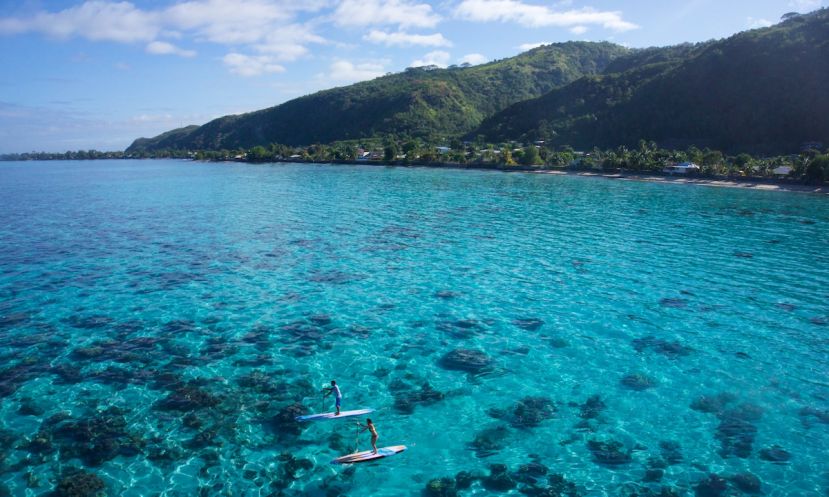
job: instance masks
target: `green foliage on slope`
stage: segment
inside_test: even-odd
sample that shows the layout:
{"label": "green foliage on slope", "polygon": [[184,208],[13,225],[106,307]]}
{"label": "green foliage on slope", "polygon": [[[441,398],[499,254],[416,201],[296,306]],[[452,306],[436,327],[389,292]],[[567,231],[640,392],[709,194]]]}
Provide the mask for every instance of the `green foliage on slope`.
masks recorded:
{"label": "green foliage on slope", "polygon": [[708,147],[730,151],[751,151],[757,153],[785,153],[797,151],[802,143],[812,141],[829,143],[829,95],[825,83],[829,70],[829,10],[823,9],[812,14],[792,17],[775,26],[744,32],[724,40],[693,46],[689,45],[639,51],[611,62],[603,75],[583,78],[535,99],[518,103],[488,118],[470,136],[482,134],[492,141],[509,139],[528,140],[542,139],[554,144],[584,148],[634,145],[641,139],[658,142],[666,147]]}
{"label": "green foliage on slope", "polygon": [[299,144],[321,143],[394,134],[430,139],[463,134],[475,128],[486,117],[516,102],[536,97],[588,74],[599,73],[614,59],[628,52],[625,48],[608,43],[569,42],[540,47],[514,57],[477,66],[442,69],[432,68],[410,68],[403,72],[348,86],[327,90],[292,100],[278,106],[247,114],[222,117],[199,127],[190,127],[171,131],[154,138],[137,140],[128,148],[128,152],[165,149],[219,149],[245,148],[272,143]]}

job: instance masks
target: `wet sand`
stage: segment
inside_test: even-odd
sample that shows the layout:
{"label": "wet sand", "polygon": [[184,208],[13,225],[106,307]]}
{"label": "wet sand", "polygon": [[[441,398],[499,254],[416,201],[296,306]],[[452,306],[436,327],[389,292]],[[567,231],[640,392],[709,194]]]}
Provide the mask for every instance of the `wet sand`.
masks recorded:
{"label": "wet sand", "polygon": [[829,195],[829,187],[768,181],[747,178],[743,180],[737,179],[722,179],[691,177],[614,173],[598,173],[579,171],[542,170],[531,172],[537,174],[574,175],[581,176],[598,177],[610,179],[662,183],[687,184],[713,187],[736,188],[744,188],[771,191],[777,191],[807,193],[823,195]]}

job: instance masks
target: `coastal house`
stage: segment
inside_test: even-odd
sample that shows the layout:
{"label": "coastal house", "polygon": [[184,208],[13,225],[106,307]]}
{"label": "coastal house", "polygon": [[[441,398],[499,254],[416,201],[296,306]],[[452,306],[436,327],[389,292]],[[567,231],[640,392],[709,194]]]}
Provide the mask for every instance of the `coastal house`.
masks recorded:
{"label": "coastal house", "polygon": [[780,166],[772,170],[772,174],[776,177],[781,178],[787,176],[792,172],[792,168],[788,166]]}
{"label": "coastal house", "polygon": [[696,174],[700,172],[700,167],[692,162],[681,162],[683,163],[674,164],[666,166],[663,170],[663,172],[672,175],[676,174],[687,175],[691,175]]}
{"label": "coastal house", "polygon": [[437,153],[442,155],[447,154],[451,151],[451,148],[449,147],[443,146],[440,146],[436,147],[436,149]]}

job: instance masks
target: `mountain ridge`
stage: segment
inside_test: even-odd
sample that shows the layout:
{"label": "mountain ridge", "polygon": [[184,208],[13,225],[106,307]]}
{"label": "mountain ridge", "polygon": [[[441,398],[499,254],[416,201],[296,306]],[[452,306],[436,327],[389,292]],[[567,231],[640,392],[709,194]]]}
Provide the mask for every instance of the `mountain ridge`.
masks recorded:
{"label": "mountain ridge", "polygon": [[450,138],[466,137],[471,140],[480,136],[491,142],[544,140],[548,146],[570,146],[582,149],[636,145],[640,140],[653,141],[665,147],[708,147],[725,151],[775,154],[796,152],[803,142],[829,142],[829,92],[824,89],[821,75],[829,74],[829,8],[790,17],[774,26],[745,31],[720,40],[632,50],[606,42],[569,42],[542,46],[513,57],[475,66],[446,68],[416,68],[343,87],[325,90],[251,113],[219,118],[203,125],[171,130],[156,137],[137,139],[126,151],[243,149],[275,143],[296,146],[394,136],[400,139],[418,138],[430,142],[448,142]]}
{"label": "mountain ridge", "polygon": [[473,129],[487,116],[515,102],[541,95],[554,88],[575,80],[587,73],[598,73],[612,60],[630,51],[626,48],[606,42],[568,42],[541,46],[513,57],[474,66],[440,69],[431,67],[409,68],[405,71],[346,86],[325,90],[291,100],[276,106],[240,115],[224,116],[197,127],[182,128],[166,132],[153,138],[139,138],[126,151],[191,148],[195,149],[246,148],[273,142],[294,145],[301,145],[371,137],[383,134],[403,134],[424,139],[459,135]]}
{"label": "mountain ridge", "polygon": [[545,140],[554,145],[568,145],[579,148],[630,146],[641,140],[654,141],[669,148],[708,147],[732,152],[787,153],[797,151],[804,142],[829,142],[829,94],[822,85],[821,75],[829,74],[829,10],[823,9],[811,14],[794,17],[771,27],[742,32],[725,39],[694,46],[683,57],[668,57],[657,62],[634,66],[621,72],[583,78],[537,98],[517,103],[485,119],[471,135],[483,134],[488,140]]}

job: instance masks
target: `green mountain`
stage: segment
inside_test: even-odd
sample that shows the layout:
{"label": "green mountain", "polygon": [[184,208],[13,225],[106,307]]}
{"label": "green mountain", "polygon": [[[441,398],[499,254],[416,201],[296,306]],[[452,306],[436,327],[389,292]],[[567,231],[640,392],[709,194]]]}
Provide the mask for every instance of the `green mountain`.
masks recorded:
{"label": "green mountain", "polygon": [[464,134],[478,126],[484,118],[516,102],[536,97],[588,74],[597,74],[615,59],[630,51],[610,43],[569,42],[543,46],[513,57],[477,66],[438,68],[410,68],[403,72],[298,98],[274,107],[246,114],[226,116],[204,124],[170,131],[156,137],[137,139],[126,152],[168,149],[234,149],[277,143],[300,145],[395,134],[431,139]]}
{"label": "green mountain", "polygon": [[829,94],[825,82],[829,69],[829,10],[823,9],[814,13],[790,18],[776,26],[744,32],[723,40],[703,44],[636,51],[613,61],[601,75],[588,76],[537,98],[515,104],[487,118],[470,136],[481,134],[491,141],[514,140],[544,140],[552,144],[584,148],[634,145],[641,139],[657,142],[664,147],[683,148],[692,145],[730,151],[746,151],[758,153],[790,153],[798,150],[802,143],[815,141],[829,144]]}

